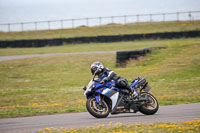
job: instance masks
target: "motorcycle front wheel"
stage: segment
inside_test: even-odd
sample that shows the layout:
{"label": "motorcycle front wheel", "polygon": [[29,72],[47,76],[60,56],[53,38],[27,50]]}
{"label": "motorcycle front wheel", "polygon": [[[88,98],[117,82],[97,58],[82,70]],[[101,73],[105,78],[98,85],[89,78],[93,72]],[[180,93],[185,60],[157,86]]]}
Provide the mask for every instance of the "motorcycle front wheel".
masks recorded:
{"label": "motorcycle front wheel", "polygon": [[140,97],[145,98],[149,101],[148,102],[142,105],[139,110],[140,110],[140,112],[147,115],[151,115],[155,114],[158,110],[159,106],[157,99],[151,94],[146,92],[144,92],[140,94]]}
{"label": "motorcycle front wheel", "polygon": [[89,97],[91,98],[88,98],[86,103],[86,107],[89,113],[93,116],[97,118],[105,118],[109,115],[110,109],[107,103],[103,100],[102,101],[101,100],[102,104],[101,106],[99,103],[97,103],[95,98],[93,97]]}

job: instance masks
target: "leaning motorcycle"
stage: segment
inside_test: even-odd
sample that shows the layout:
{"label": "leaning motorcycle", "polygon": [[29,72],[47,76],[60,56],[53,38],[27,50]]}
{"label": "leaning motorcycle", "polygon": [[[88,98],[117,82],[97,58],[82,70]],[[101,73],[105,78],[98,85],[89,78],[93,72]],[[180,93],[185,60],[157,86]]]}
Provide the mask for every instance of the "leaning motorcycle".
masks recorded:
{"label": "leaning motorcycle", "polygon": [[159,106],[158,102],[155,97],[151,94],[149,92],[151,88],[145,78],[141,78],[139,77],[131,82],[130,87],[132,91],[128,91],[127,89],[120,88],[120,89],[116,87],[116,82],[114,81],[110,81],[103,84],[98,81],[95,77],[95,73],[94,76],[87,86],[86,88],[86,85],[83,89],[85,90],[84,94],[87,98],[86,107],[89,113],[93,116],[97,118],[106,118],[109,114],[109,113],[113,114],[126,113],[135,113],[139,111],[144,114],[147,115],[151,115],[155,114],[158,110]]}

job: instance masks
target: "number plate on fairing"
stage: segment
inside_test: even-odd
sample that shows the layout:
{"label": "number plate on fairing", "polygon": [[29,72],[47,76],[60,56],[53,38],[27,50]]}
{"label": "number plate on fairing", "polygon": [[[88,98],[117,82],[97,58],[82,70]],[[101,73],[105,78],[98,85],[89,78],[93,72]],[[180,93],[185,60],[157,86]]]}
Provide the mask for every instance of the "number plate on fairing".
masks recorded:
{"label": "number plate on fairing", "polygon": [[151,88],[149,85],[145,85],[147,86],[143,89],[145,92],[149,92]]}

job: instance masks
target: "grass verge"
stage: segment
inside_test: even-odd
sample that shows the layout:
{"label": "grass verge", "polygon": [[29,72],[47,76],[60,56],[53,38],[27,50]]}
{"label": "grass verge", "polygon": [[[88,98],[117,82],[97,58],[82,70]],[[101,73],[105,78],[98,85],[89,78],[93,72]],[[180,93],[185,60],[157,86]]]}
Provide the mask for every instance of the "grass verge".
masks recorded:
{"label": "grass verge", "polygon": [[[130,81],[139,75],[146,77],[152,87],[151,93],[156,97],[161,105],[188,103],[200,102],[200,43],[200,38],[195,38],[193,39],[158,40],[146,41],[140,41],[141,45],[148,46],[147,44],[157,44],[169,46],[167,49],[157,50],[143,58],[136,61],[129,61],[126,67],[120,68],[115,66],[115,54],[103,54],[81,55],[64,55],[25,59],[5,61],[0,62],[0,118],[7,117],[27,116],[34,115],[48,114],[70,112],[79,112],[86,111],[85,104],[86,99],[83,95],[82,86],[86,85],[91,78],[90,69],[90,64],[95,61],[101,61],[106,66],[114,70],[119,75],[126,78]],[[117,45],[120,47],[126,46],[123,43]],[[137,47],[137,44],[132,43],[133,48]],[[111,47],[113,44],[106,44]],[[103,49],[107,50],[107,46]]]}
{"label": "grass verge", "polygon": [[0,48],[0,56],[18,55],[33,54],[37,54],[56,53],[75,52],[79,52],[98,51],[102,51],[121,50],[129,50],[147,48],[151,47],[164,46],[168,46],[169,44],[173,45],[177,43],[181,43],[184,44],[189,43],[194,44],[199,43],[200,39],[200,38],[191,38],[187,39],[181,38],[183,39],[175,39],[171,40],[167,39],[161,40],[148,40],[136,41],[122,42],[104,43],[98,43],[80,44],[74,44],[58,46],[35,48]]}
{"label": "grass verge", "polygon": [[174,21],[170,22],[154,22],[148,23],[150,22],[142,23],[132,23],[124,25],[118,24],[111,24],[103,26],[87,27],[80,27],[71,29],[53,30],[32,31],[18,32],[0,32],[0,40],[20,40],[41,39],[62,38],[84,37],[89,36],[114,35],[129,34],[149,33],[164,32],[182,31],[197,30],[199,30],[200,28],[200,21]]}
{"label": "grass verge", "polygon": [[108,126],[105,127],[105,124],[97,124],[97,126],[95,127],[89,127],[80,129],[76,128],[77,129],[58,128],[50,127],[51,128],[46,128],[40,131],[39,133],[41,132],[44,133],[92,133],[90,132],[97,133],[170,133],[175,133],[179,132],[184,133],[199,133],[200,129],[200,120],[195,120],[191,121],[186,121],[174,123],[166,123],[148,124],[140,124],[128,125],[124,125],[120,123],[113,124],[111,121]]}
{"label": "grass verge", "polygon": [[68,53],[75,52],[80,52],[99,51],[105,51],[118,50],[137,49],[149,47],[164,45],[164,46],[167,45],[166,41],[160,40],[161,41],[144,40],[142,41],[126,42],[122,42],[104,43],[97,43],[79,44],[74,44],[58,46],[47,47],[33,48],[0,48],[0,56],[18,55],[31,54],[37,54],[56,53],[61,53],[70,52]]}

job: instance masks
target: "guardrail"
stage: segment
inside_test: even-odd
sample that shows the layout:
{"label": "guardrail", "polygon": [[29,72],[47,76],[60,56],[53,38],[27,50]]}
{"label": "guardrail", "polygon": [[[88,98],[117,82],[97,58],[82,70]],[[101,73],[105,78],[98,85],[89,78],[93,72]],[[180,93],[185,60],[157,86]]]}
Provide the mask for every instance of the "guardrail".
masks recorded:
{"label": "guardrail", "polygon": [[0,48],[12,47],[16,47],[20,48],[25,47],[35,47],[52,46],[56,46],[64,44],[88,43],[92,42],[99,43],[114,42],[127,41],[131,41],[143,39],[166,39],[179,38],[186,37],[184,38],[191,37],[199,37],[200,35],[200,31],[196,30],[198,31],[193,31],[175,32],[170,32],[156,33],[138,34],[116,35],[102,36],[84,37],[66,38],[45,39],[41,39],[25,40],[16,40],[4,41],[0,41]]}
{"label": "guardrail", "polygon": [[189,11],[187,12],[180,12],[166,13],[146,14],[125,15],[121,16],[117,16],[99,17],[84,18],[72,19],[66,19],[58,20],[44,21],[26,22],[14,23],[10,23],[0,24],[0,31],[5,32],[17,31],[42,30],[60,29],[73,28],[83,26],[88,26],[86,27],[93,26],[99,26],[109,24],[123,24],[132,23],[151,22],[158,22],[175,21],[190,20],[188,21],[196,20],[200,20],[200,11]]}
{"label": "guardrail", "polygon": [[119,51],[116,52],[116,66],[120,67],[118,66],[121,66],[122,67],[126,65],[128,63],[126,62],[133,59],[137,59],[142,56],[146,56],[146,54],[150,53],[154,50],[159,49],[163,49],[168,47],[150,47],[152,48],[139,49],[139,50]]}

